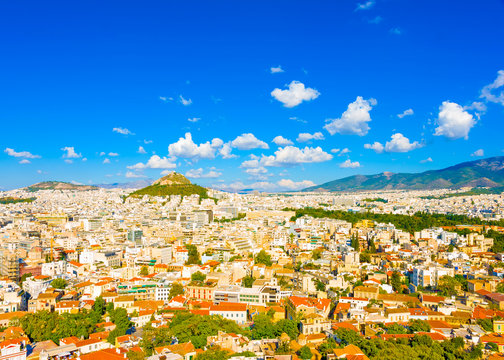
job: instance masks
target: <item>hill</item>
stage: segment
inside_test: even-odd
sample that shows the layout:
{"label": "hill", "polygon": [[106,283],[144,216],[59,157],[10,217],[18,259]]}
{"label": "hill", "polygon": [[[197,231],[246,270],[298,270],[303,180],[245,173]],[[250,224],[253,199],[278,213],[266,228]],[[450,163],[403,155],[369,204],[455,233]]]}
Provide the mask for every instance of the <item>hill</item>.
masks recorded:
{"label": "hill", "polygon": [[101,188],[108,189],[139,189],[150,185],[154,182],[153,181],[149,179],[144,179],[146,180],[140,180],[129,182],[121,183],[101,184],[95,185]]}
{"label": "hill", "polygon": [[26,190],[34,192],[34,191],[45,190],[75,190],[79,191],[96,190],[99,188],[95,186],[85,185],[81,185],[58,181],[45,181],[26,187]]}
{"label": "hill", "polygon": [[500,156],[461,163],[450,167],[438,170],[431,170],[420,173],[395,173],[385,172],[380,174],[370,175],[358,175],[347,177],[304,189],[301,191],[355,191],[378,190],[428,190],[448,188],[477,187],[483,187],[496,188],[504,185],[504,156]]}
{"label": "hill", "polygon": [[199,195],[202,198],[208,198],[207,189],[198,185],[191,183],[187,178],[180,174],[175,172],[173,172],[157,180],[151,185],[135,191],[128,195],[137,197],[145,195],[156,196],[163,196],[176,195],[187,196],[195,194]]}

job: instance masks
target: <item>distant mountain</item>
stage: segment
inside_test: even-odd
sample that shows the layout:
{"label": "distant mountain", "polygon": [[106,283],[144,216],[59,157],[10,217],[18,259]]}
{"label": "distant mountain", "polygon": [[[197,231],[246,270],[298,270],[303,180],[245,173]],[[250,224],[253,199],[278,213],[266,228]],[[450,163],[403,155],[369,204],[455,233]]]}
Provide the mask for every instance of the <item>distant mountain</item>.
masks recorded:
{"label": "distant mountain", "polygon": [[56,181],[45,181],[26,187],[26,190],[30,191],[49,190],[76,190],[80,191],[95,190],[99,188],[95,186],[85,185],[74,184],[66,182]]}
{"label": "distant mountain", "polygon": [[121,183],[103,184],[99,184],[95,186],[106,189],[138,189],[151,185],[154,181],[150,179],[141,179],[143,180],[139,180],[130,182]]}
{"label": "distant mountain", "polygon": [[344,178],[304,189],[301,191],[355,191],[378,190],[427,190],[449,188],[474,187],[498,187],[504,185],[504,156],[500,156],[461,163],[450,167],[438,170],[432,170],[420,173],[395,173],[385,172],[380,174],[370,175],[357,175]]}
{"label": "distant mountain", "polygon": [[178,195],[187,196],[194,194],[200,195],[200,198],[208,198],[207,189],[198,185],[192,184],[184,175],[172,171],[171,173],[157,180],[151,185],[135,191],[128,196],[138,197],[143,195],[160,196]]}

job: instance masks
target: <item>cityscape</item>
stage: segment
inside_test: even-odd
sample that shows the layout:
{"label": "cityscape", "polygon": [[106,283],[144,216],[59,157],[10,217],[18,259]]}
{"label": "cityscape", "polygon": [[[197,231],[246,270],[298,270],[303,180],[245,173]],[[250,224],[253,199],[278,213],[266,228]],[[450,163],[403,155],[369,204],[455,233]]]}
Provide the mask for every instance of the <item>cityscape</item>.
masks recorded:
{"label": "cityscape", "polygon": [[165,1],[131,2],[13,2],[0,4],[2,38],[0,115],[2,133],[0,171],[0,360],[452,360],[504,360],[504,148],[502,141],[504,110],[504,2],[371,0],[317,1]]}

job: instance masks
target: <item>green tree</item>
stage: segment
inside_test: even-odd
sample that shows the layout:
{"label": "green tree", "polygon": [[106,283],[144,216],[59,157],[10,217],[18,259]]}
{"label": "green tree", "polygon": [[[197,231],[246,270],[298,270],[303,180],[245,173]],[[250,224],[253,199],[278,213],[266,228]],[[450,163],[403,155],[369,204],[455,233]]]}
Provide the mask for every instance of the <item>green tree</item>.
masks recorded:
{"label": "green tree", "polygon": [[267,314],[258,314],[253,318],[254,324],[252,328],[252,339],[270,339],[276,337],[275,332],[275,327],[270,318]]}
{"label": "green tree", "polygon": [[199,270],[191,275],[191,280],[194,281],[204,281],[206,279],[206,275],[202,273]]}
{"label": "green tree", "polygon": [[169,293],[169,299],[171,299],[178,295],[182,295],[184,293],[184,289],[182,285],[183,284],[177,283],[179,282],[174,282],[171,287]]}
{"label": "green tree", "polygon": [[243,278],[242,279],[242,286],[248,288],[252,288],[253,284],[256,279],[251,275],[248,275]]}
{"label": "green tree", "polygon": [[219,347],[218,346],[214,346],[202,353],[200,353],[193,359],[196,360],[225,360],[229,359],[230,355],[228,351],[223,350]]}
{"label": "green tree", "polygon": [[148,266],[142,266],[142,267],[139,274],[142,276],[145,276],[149,275],[149,271],[147,267]]}
{"label": "green tree", "polygon": [[353,247],[355,251],[359,251],[360,244],[359,243],[358,237],[355,233],[351,238],[351,247]]}
{"label": "green tree", "polygon": [[496,291],[500,293],[504,293],[504,282],[501,282],[497,285],[496,290]]}
{"label": "green tree", "polygon": [[421,332],[430,332],[431,328],[428,322],[426,321],[414,319],[409,321],[408,326],[410,333]]}
{"label": "green tree", "polygon": [[131,351],[128,351],[126,355],[129,360],[141,360],[145,359],[145,354],[144,356],[143,352],[130,350]]}
{"label": "green tree", "polygon": [[277,322],[274,327],[275,336],[277,337],[281,336],[282,333],[286,333],[292,340],[296,340],[299,334],[299,331],[297,323],[295,320],[282,319]]}
{"label": "green tree", "polygon": [[394,323],[387,327],[387,334],[406,334],[407,332],[407,330],[402,326],[396,323]]}
{"label": "green tree", "polygon": [[61,278],[56,278],[58,279],[54,279],[51,283],[51,286],[55,289],[65,289],[68,284],[68,283],[65,279]]}
{"label": "green tree", "polygon": [[314,260],[318,260],[320,259],[322,254],[324,250],[323,248],[318,248],[312,251],[312,259]]}
{"label": "green tree", "polygon": [[263,264],[267,266],[271,266],[272,265],[271,256],[268,254],[267,254],[265,250],[261,250],[256,256],[255,259],[255,263],[258,264]]}
{"label": "green tree", "polygon": [[390,283],[394,290],[394,291],[399,292],[401,292],[402,288],[402,285],[400,276],[399,272],[395,271],[392,274]]}
{"label": "green tree", "polygon": [[315,287],[317,291],[324,291],[326,290],[326,286],[322,281],[317,278],[313,278],[313,282],[315,283]]}
{"label": "green tree", "polygon": [[304,360],[308,360],[311,359],[312,355],[313,355],[309,347],[305,345],[306,346],[301,347],[298,352],[299,357]]}
{"label": "green tree", "polygon": [[200,256],[195,245],[186,245],[186,247],[188,251],[188,259],[186,263],[186,265],[197,264],[201,264]]}
{"label": "green tree", "polygon": [[28,278],[32,276],[32,273],[26,273],[22,275],[20,279],[20,285]]}
{"label": "green tree", "polygon": [[451,277],[447,275],[443,276],[439,279],[438,289],[440,294],[440,295],[449,297],[453,296],[457,294],[457,287],[461,285],[460,284],[456,279]]}

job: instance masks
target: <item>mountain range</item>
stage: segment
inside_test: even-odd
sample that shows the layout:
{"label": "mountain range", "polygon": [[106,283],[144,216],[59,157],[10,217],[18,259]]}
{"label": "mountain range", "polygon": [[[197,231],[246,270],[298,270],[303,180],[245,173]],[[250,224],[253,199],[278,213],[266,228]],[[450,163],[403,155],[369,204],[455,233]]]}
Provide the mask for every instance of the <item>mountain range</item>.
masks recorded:
{"label": "mountain range", "polygon": [[504,156],[488,158],[465,162],[439,170],[431,170],[420,173],[397,173],[385,172],[373,175],[357,175],[351,176],[303,189],[304,192],[323,191],[337,192],[342,191],[393,190],[428,190],[450,188],[455,189],[465,187],[495,187],[504,186]]}
{"label": "mountain range", "polygon": [[76,184],[59,181],[43,181],[45,182],[40,182],[27,187],[26,186],[26,190],[34,192],[41,190],[78,190],[82,191],[95,190],[99,188],[95,186]]}

